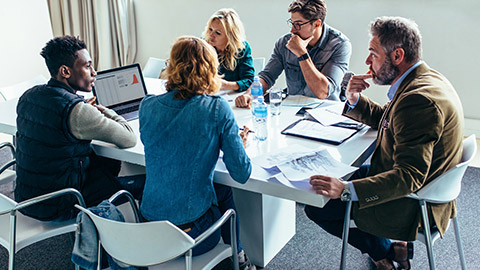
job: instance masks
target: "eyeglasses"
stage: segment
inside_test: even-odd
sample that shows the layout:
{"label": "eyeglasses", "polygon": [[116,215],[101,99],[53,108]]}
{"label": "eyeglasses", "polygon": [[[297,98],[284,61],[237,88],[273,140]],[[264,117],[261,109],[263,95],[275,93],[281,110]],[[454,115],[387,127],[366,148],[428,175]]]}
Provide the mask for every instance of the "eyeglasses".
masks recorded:
{"label": "eyeglasses", "polygon": [[311,23],[313,21],[315,21],[315,19],[310,20],[304,23],[294,22],[290,19],[288,19],[287,22],[288,26],[291,28],[293,27],[296,31],[300,31],[302,26],[306,24]]}

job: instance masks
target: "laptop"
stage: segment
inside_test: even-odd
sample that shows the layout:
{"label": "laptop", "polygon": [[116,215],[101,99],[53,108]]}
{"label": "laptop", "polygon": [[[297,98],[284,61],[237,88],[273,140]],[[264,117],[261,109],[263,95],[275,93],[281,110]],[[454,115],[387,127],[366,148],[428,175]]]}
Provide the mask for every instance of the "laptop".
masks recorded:
{"label": "laptop", "polygon": [[93,88],[93,95],[96,96],[96,102],[110,109],[114,110],[117,114],[122,116],[128,121],[138,118],[139,107],[140,103],[147,93],[140,66],[138,63],[129,65],[97,72],[95,85]]}

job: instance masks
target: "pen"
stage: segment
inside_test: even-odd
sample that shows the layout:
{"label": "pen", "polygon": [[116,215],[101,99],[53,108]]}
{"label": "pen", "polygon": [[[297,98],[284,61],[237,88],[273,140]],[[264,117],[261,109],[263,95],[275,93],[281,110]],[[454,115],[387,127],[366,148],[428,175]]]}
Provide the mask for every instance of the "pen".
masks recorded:
{"label": "pen", "polygon": [[[250,130],[247,132],[252,133],[256,133],[254,131]],[[238,128],[241,130],[244,130],[244,128],[242,127]]]}

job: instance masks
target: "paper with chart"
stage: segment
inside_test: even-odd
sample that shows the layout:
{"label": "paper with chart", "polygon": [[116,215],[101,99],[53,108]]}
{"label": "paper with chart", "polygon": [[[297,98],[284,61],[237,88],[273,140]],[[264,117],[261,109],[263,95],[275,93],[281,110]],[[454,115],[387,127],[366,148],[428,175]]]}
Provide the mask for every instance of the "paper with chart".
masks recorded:
{"label": "paper with chart", "polygon": [[290,145],[290,146],[272,151],[267,154],[259,156],[252,158],[252,162],[259,165],[264,168],[267,169],[274,167],[278,165],[289,161],[294,160],[312,151],[312,150],[303,146],[297,145]]}
{"label": "paper with chart", "polygon": [[327,149],[321,148],[312,151],[311,149],[297,145],[293,145],[264,155],[253,158],[252,162],[266,169],[270,169],[273,167],[277,167],[289,181],[301,181],[309,179],[310,176],[317,174],[326,175],[339,178],[356,170],[357,168],[341,163],[331,156]]}
{"label": "paper with chart", "polygon": [[336,160],[330,155],[326,149],[309,153],[301,157],[279,165],[277,166],[289,181],[301,181],[309,178],[310,176],[318,174],[339,178],[356,170],[357,168],[344,164]]}

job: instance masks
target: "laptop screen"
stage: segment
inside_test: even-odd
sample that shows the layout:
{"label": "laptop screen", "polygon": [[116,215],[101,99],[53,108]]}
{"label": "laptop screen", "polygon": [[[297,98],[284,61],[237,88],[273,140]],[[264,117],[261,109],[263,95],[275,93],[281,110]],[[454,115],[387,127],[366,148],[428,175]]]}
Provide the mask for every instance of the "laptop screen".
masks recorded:
{"label": "laptop screen", "polygon": [[97,102],[102,105],[110,108],[118,105],[127,104],[133,101],[139,101],[147,94],[142,74],[141,73],[140,65],[138,63],[130,65],[97,72],[95,86],[93,90],[94,94],[97,98]]}

